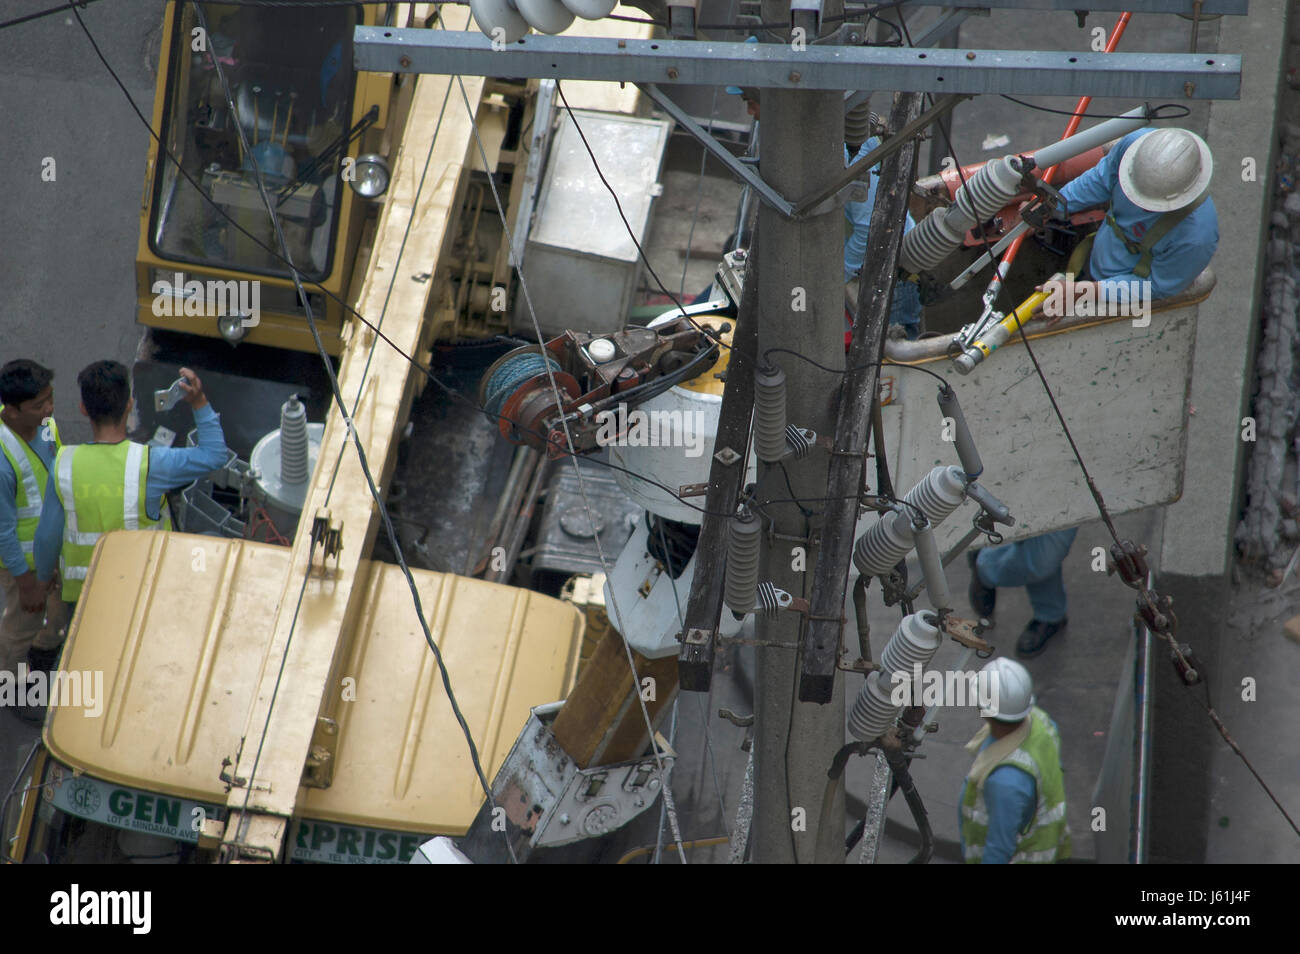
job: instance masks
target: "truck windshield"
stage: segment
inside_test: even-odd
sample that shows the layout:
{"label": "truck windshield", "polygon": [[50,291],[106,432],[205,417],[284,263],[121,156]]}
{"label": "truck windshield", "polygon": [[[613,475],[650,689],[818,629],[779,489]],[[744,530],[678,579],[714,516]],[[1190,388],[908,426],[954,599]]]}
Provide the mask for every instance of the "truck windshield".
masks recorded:
{"label": "truck windshield", "polygon": [[31,787],[28,793],[38,798],[24,860],[28,863],[145,863],[149,864],[202,863],[213,860],[215,853],[197,848],[198,832],[204,818],[222,819],[225,807],[131,788],[75,773],[51,759],[47,762],[40,784]]}
{"label": "truck windshield", "polygon": [[[314,161],[349,130],[353,86],[352,35],[357,19],[356,7],[273,7],[215,4],[204,5],[209,35],[197,28],[192,5],[180,7],[175,20],[161,140],[202,193],[161,153],[156,164],[149,244],[163,258],[271,275],[290,275],[279,256],[279,243],[258,188],[255,169],[260,170],[281,225],[292,261],[303,274],[319,282],[329,273],[336,236],[340,191],[337,150],[328,161]],[[235,107],[232,115],[211,57],[219,59]],[[249,149],[241,144],[238,127],[242,127]]]}

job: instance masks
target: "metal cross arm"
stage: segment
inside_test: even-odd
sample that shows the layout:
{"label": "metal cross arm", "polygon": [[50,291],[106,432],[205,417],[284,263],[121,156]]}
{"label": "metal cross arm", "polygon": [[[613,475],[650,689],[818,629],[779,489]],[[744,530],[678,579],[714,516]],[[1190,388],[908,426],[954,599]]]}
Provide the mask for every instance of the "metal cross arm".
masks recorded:
{"label": "metal cross arm", "polygon": [[944,93],[1114,97],[1136,99],[1161,98],[1238,99],[1241,76],[1240,55],[1082,53],[1003,50],[963,50],[811,45],[800,51],[784,44],[628,39],[601,37],[531,35],[497,50],[481,33],[357,26],[354,35],[354,67],[363,71],[526,77],[685,85],[733,85],[801,90],[889,89]]}
{"label": "metal cross arm", "polygon": [[794,214],[793,206],[788,200],[772,187],[750,166],[739,160],[694,120],[687,111],[683,109],[653,83],[637,83],[638,87],[663,110],[699,141],[708,152],[736,176],[753,188],[766,203],[786,217],[791,218]]}

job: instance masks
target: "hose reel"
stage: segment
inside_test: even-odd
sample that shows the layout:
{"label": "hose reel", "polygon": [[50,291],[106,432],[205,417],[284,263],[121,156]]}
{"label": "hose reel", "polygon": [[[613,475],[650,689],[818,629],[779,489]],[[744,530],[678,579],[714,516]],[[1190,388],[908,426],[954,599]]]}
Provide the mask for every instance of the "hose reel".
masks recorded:
{"label": "hose reel", "polygon": [[[562,405],[574,401],[582,392],[575,378],[563,370],[558,362],[539,345],[528,345],[508,352],[490,366],[480,382],[478,393],[479,404],[496,424],[501,435],[508,440],[542,450],[555,443],[548,423],[562,413]],[[561,405],[556,404],[555,390],[559,390]],[[555,384],[554,390],[550,382],[553,375]]]}

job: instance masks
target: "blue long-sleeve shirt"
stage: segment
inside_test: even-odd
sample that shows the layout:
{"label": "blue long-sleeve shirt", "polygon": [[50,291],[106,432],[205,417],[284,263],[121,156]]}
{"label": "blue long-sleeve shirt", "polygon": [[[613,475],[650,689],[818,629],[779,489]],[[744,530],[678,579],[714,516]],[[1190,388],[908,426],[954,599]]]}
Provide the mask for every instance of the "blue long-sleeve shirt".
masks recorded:
{"label": "blue long-sleeve shirt", "polygon": [[[863,202],[847,202],[844,207],[846,217],[853,227],[852,235],[846,240],[844,261],[845,281],[850,281],[863,265],[867,246],[867,238],[871,215],[877,192],[879,164],[872,167],[868,176],[868,194]],[[880,138],[872,136],[864,142],[855,156],[850,157],[847,146],[844,147],[844,159],[846,167],[858,161],[880,145]],[[906,217],[904,231],[910,231],[914,224],[909,212]]]}
{"label": "blue long-sleeve shirt", "polygon": [[1029,826],[1036,810],[1036,782],[1030,774],[1014,766],[1004,765],[993,770],[986,779],[984,785],[984,800],[989,819],[989,825],[981,864],[1008,864],[1015,853],[1019,834]]}
{"label": "blue long-sleeve shirt", "polygon": [[[844,277],[846,282],[851,281],[864,264],[869,227],[878,184],[879,165],[873,167],[868,176],[868,191],[866,199],[861,202],[847,202],[844,207],[846,217],[852,227],[852,233],[845,241],[844,262]],[[921,320],[921,304],[915,284],[900,281],[896,283],[889,321],[894,324],[915,325]],[[878,137],[870,137],[860,148],[856,156],[850,157],[846,145],[843,149],[846,167],[859,160],[881,144]],[[914,224],[909,212],[905,218],[904,232],[910,231]]]}
{"label": "blue long-sleeve shirt", "polygon": [[[15,577],[27,573],[26,559],[17,535],[17,491],[18,479],[7,457],[0,453],[0,560],[8,571]],[[52,471],[56,448],[53,441],[44,439],[47,432],[46,428],[40,427],[34,440],[28,444],[46,466],[47,471]]]}
{"label": "blue long-sleeve shirt", "polygon": [[[1000,765],[992,770],[985,779],[983,793],[985,808],[989,819],[984,849],[981,859],[981,864],[1008,864],[1015,853],[1020,834],[1029,827],[1037,809],[1037,793],[1036,782],[1030,773],[1013,765]],[[994,740],[990,735],[980,747],[980,751],[988,747]],[[962,830],[962,819],[959,805],[958,830]]]}
{"label": "blue long-sleeve shirt", "polygon": [[[152,520],[159,519],[162,496],[167,490],[182,487],[225,464],[226,449],[219,416],[209,404],[193,412],[199,441],[196,447],[176,448],[149,447],[148,475],[146,486],[146,512]],[[56,475],[51,465],[44,504],[35,539],[34,554],[38,579],[43,582],[51,578],[60,554],[65,521],[64,509],[54,490]]]}
{"label": "blue long-sleeve shirt", "polygon": [[[1219,237],[1217,214],[1212,199],[1207,199],[1153,247],[1149,279],[1151,300],[1166,298],[1184,291],[1208,264],[1216,251]],[[1123,137],[1097,165],[1060,189],[1072,212],[1106,203],[1122,231],[1137,243],[1162,214],[1141,209],[1130,200],[1119,186],[1118,169],[1123,155],[1138,137],[1153,130],[1144,128]],[[1132,271],[1140,257],[1130,252],[1108,224],[1104,222],[1100,225],[1089,259],[1091,277],[1107,288],[1100,289],[1116,296],[1126,293],[1132,282],[1142,282]]]}

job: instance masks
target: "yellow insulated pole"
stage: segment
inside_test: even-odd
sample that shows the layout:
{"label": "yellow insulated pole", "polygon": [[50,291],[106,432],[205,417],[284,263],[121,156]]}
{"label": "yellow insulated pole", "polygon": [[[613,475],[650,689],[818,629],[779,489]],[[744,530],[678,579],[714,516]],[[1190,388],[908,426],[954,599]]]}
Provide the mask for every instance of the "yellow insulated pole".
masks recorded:
{"label": "yellow insulated pole", "polygon": [[[1043,291],[1036,291],[1027,298],[1012,312],[974,341],[954,362],[966,374],[1014,335],[1031,317],[1035,309],[1048,299],[1050,293]],[[1069,276],[1059,272],[1048,281],[1062,281],[1073,277],[1072,272]]]}

